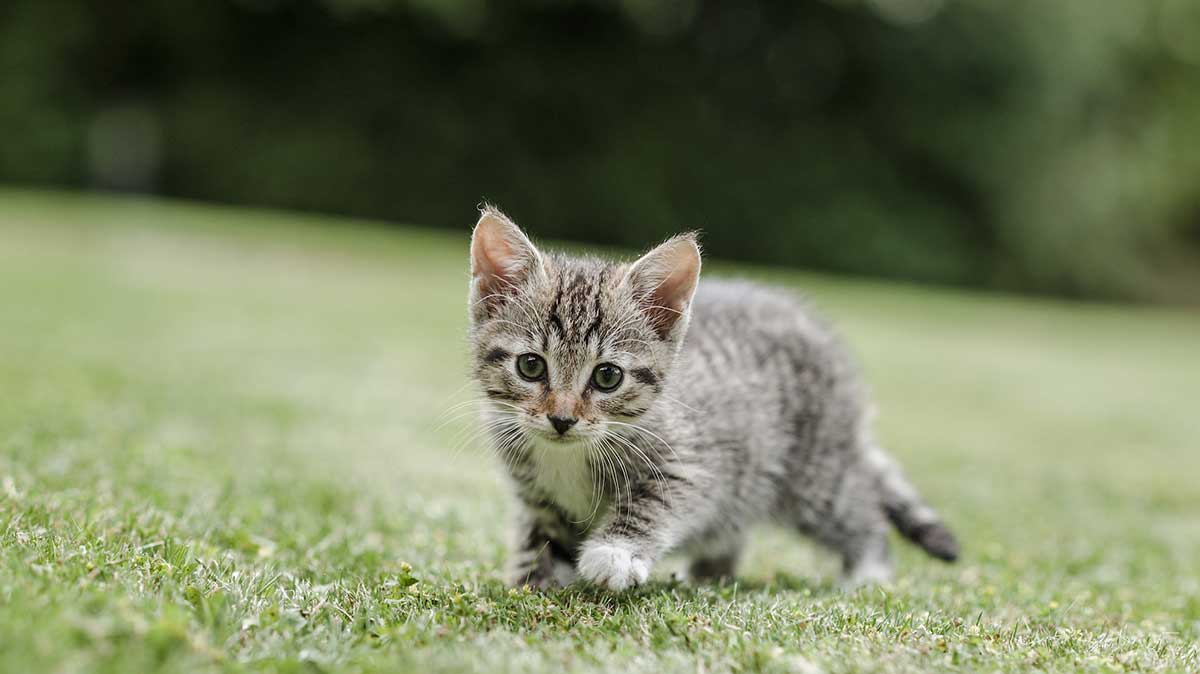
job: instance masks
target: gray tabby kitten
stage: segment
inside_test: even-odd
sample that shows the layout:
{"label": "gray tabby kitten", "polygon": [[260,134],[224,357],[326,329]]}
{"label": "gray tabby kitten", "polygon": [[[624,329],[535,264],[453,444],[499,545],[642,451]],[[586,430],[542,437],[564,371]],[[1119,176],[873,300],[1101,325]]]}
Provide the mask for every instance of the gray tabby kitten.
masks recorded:
{"label": "gray tabby kitten", "polygon": [[935,557],[952,562],[959,551],[954,537],[870,435],[866,402],[852,363],[832,332],[796,299],[783,292],[743,282],[699,281],[701,257],[693,234],[673,237],[630,265],[542,252],[498,209],[484,207],[471,241],[470,331],[474,376],[485,395],[483,421],[510,473],[522,506],[510,582],[538,587],[562,586],[579,578],[617,591],[645,582],[654,564],[671,550],[690,557],[692,576],[710,578],[732,575],[750,525],[768,520],[792,527],[839,552],[848,584],[882,581],[891,576],[888,535],[891,526]]}

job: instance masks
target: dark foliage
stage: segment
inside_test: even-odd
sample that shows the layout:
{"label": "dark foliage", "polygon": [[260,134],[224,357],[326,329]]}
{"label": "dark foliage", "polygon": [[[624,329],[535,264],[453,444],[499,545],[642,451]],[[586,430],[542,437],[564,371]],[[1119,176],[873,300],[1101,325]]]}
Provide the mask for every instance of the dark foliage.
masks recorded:
{"label": "dark foliage", "polygon": [[1036,3],[936,0],[686,2],[531,0],[156,0],[142,3],[11,0],[0,7],[0,180],[155,192],[185,197],[346,213],[466,229],[481,198],[497,202],[541,236],[640,246],[685,227],[703,229],[706,244],[720,256],[947,283],[1103,296],[1172,297],[1188,287],[1178,271],[1194,260],[1200,152],[1200,107],[1196,84],[1200,15],[1176,0]]}

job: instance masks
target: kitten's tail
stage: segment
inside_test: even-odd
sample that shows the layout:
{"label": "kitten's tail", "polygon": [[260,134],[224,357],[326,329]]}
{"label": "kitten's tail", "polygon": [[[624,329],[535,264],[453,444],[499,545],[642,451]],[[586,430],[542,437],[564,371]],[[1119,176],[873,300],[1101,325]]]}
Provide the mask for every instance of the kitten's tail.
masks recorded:
{"label": "kitten's tail", "polygon": [[955,537],[934,509],[926,504],[895,461],[880,448],[872,447],[868,455],[869,461],[876,470],[882,505],[888,518],[901,534],[934,557],[949,562],[955,561],[959,554],[959,545]]}

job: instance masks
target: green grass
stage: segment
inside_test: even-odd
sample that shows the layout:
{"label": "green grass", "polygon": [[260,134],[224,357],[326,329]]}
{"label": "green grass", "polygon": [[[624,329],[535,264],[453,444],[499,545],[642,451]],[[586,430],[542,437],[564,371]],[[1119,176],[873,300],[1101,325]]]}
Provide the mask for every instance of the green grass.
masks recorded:
{"label": "green grass", "polygon": [[510,503],[486,449],[469,443],[470,421],[439,426],[438,414],[465,396],[465,229],[451,234],[283,214],[159,202],[0,191],[0,672],[297,671],[678,672],[869,671],[1198,671],[1200,661],[1200,315],[1179,310],[1058,303],[709,265],[715,273],[745,273],[804,289],[839,323],[863,361],[880,402],[879,433],[960,534],[966,551],[960,565],[941,566],[904,545],[896,584],[847,594],[836,590],[833,559],[809,544],[778,532],[762,531],[736,584],[694,587],[662,581],[620,597],[579,588],[548,594],[509,590],[499,580]]}

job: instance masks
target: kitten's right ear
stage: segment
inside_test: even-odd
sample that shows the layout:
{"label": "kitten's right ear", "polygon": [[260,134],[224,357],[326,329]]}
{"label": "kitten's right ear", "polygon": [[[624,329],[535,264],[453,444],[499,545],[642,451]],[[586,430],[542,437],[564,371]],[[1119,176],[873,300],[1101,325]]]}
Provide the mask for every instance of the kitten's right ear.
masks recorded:
{"label": "kitten's right ear", "polygon": [[533,274],[542,272],[542,257],[528,238],[515,223],[493,206],[483,205],[481,216],[474,228],[471,245],[471,268],[472,276],[470,296],[472,315],[477,320],[487,317],[510,297],[520,292],[522,287]]}

